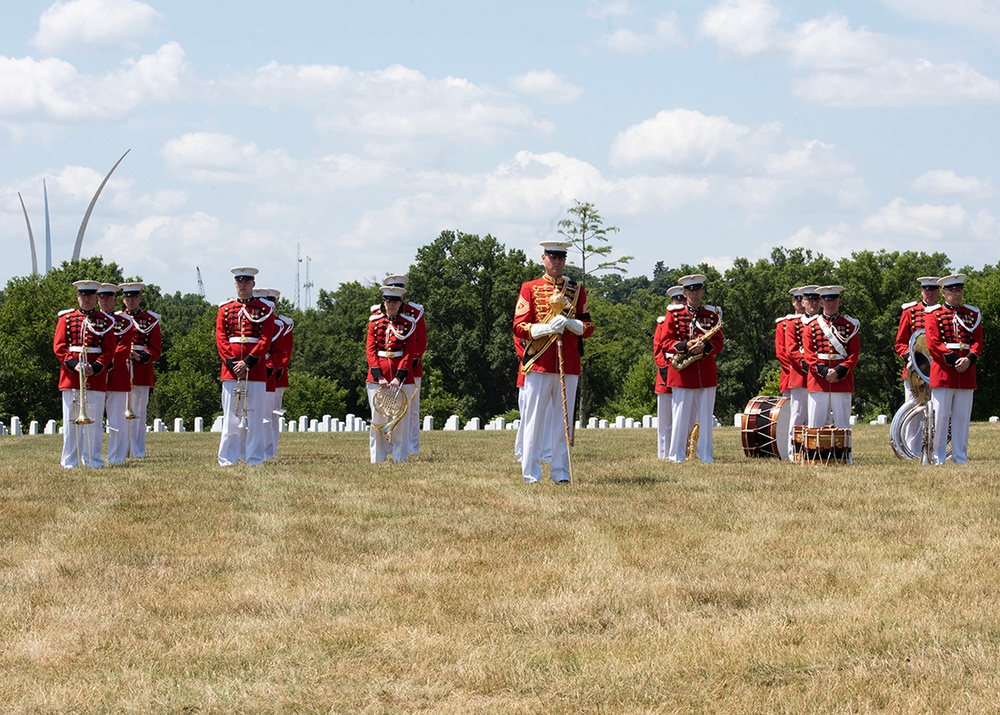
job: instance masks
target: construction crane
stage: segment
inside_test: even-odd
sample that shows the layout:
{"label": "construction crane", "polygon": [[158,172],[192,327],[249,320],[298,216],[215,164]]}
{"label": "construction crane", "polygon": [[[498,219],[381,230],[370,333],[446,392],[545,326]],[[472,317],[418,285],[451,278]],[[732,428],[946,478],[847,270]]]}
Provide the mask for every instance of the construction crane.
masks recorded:
{"label": "construction crane", "polygon": [[200,268],[196,266],[197,279],[198,291],[199,296],[203,298],[205,297],[205,290],[200,270]]}

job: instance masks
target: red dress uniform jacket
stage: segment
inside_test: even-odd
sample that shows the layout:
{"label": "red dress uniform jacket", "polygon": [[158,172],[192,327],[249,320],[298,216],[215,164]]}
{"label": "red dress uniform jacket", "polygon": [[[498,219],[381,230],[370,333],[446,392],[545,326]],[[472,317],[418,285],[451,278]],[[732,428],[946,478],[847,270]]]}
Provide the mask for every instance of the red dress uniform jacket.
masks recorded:
{"label": "red dress uniform jacket", "polygon": [[909,345],[912,334],[925,328],[925,309],[931,307],[919,300],[901,305],[902,313],[900,319],[894,348],[896,353],[905,363],[902,375],[905,380],[908,373]]}
{"label": "red dress uniform jacket", "polygon": [[232,371],[236,362],[243,360],[250,369],[248,380],[256,382],[266,382],[266,356],[270,348],[274,330],[273,308],[262,300],[250,299],[244,302],[237,299],[228,302],[220,306],[217,316],[216,327],[217,350],[222,361],[221,380],[236,380]]}
{"label": "red dress uniform jacket", "polygon": [[[777,319],[775,333],[775,354],[780,366],[779,390],[783,392],[792,388],[792,367],[787,345],[787,334],[790,324],[800,317],[796,314],[789,314]],[[802,385],[793,385],[797,388]]]}
{"label": "red dress uniform jacket", "polygon": [[[807,389],[812,392],[850,393],[854,391],[854,371],[858,363],[860,351],[859,321],[847,315],[841,314],[830,320],[821,315],[812,316],[803,320],[803,346],[804,358],[808,366]],[[841,379],[832,384],[824,378],[828,370],[835,370]]]}
{"label": "red dress uniform jacket", "polygon": [[58,317],[53,343],[53,350],[60,364],[58,390],[70,390],[79,389],[79,374],[77,367],[84,351],[87,355],[87,360],[94,370],[94,375],[87,379],[87,389],[103,392],[106,388],[107,366],[112,363],[116,346],[113,318],[102,311],[95,310],[88,314],[76,309],[61,312]]}
{"label": "red dress uniform jacket", "polygon": [[405,340],[411,343],[410,348],[412,356],[411,368],[414,378],[422,377],[423,356],[427,347],[427,330],[423,305],[407,302],[402,305],[400,312],[405,319],[414,321],[414,327]]}
{"label": "red dress uniform jacket", "polygon": [[290,363],[291,355],[294,343],[293,332],[294,324],[293,320],[289,317],[283,315],[279,317],[284,326],[279,339],[281,344],[280,349],[281,358],[277,365],[275,388],[287,388],[289,384],[288,375],[288,370]]}
{"label": "red dress uniform jacket", "polygon": [[[685,352],[688,342],[708,331],[721,321],[721,308],[704,304],[695,310],[684,304],[668,306],[665,318],[665,341],[666,351],[674,354]],[[668,368],[667,385],[673,388],[698,389],[717,386],[718,382],[715,356],[723,351],[724,343],[723,331],[719,330],[707,343],[704,357],[678,372],[671,364]]]}
{"label": "red dress uniform jacket", "polygon": [[367,382],[376,383],[383,377],[390,382],[397,378],[400,384],[414,384],[414,376],[411,367],[413,357],[411,344],[407,339],[416,324],[399,313],[391,318],[380,310],[370,316],[366,345],[368,368]]}
{"label": "red dress uniform jacket", "polygon": [[275,392],[277,384],[278,369],[283,361],[283,343],[281,339],[285,326],[284,321],[279,317],[275,317],[274,320],[275,331],[272,337],[270,349],[265,357],[266,363],[266,392]]}
{"label": "red dress uniform jacket", "polygon": [[128,364],[134,328],[132,320],[127,316],[117,312],[113,317],[115,321],[114,333],[116,341],[116,346],[111,364],[108,369],[106,388],[108,392],[128,392],[132,389],[128,369]]}
{"label": "red dress uniform jacket", "polygon": [[789,361],[790,370],[787,378],[788,382],[788,389],[802,388],[807,387],[807,378],[808,368],[804,361],[803,342],[803,335],[806,316],[802,314],[786,320],[784,333],[785,347],[785,353]]}
{"label": "red dress uniform jacket", "polygon": [[[974,306],[964,305],[954,308],[947,305],[935,305],[926,309],[925,328],[928,348],[932,357],[930,384],[932,388],[976,389],[976,362],[983,352],[983,335],[980,310]],[[964,372],[960,374],[953,365],[961,357],[968,357],[973,364]]]}
{"label": "red dress uniform jacket", "polygon": [[666,317],[662,316],[657,319],[657,326],[654,333],[653,342],[654,359],[657,367],[654,389],[654,394],[671,394],[671,389],[666,382],[670,361],[673,355],[668,348],[665,335]]}
{"label": "red dress uniform jacket", "polygon": [[[593,334],[594,326],[589,314],[584,287],[564,277],[554,279],[546,275],[541,278],[524,283],[521,287],[515,309],[513,324],[513,337],[522,342],[522,349],[534,355],[530,329],[533,324],[546,321],[550,306],[549,298],[556,292],[562,292],[571,303],[563,313],[568,317],[580,320],[585,328],[580,337],[566,329],[562,336],[563,372],[569,375],[579,375],[583,345],[581,340]],[[559,374],[559,357],[555,340],[533,364],[530,371]],[[567,313],[575,298],[576,303],[571,315]],[[543,336],[542,343],[547,340]]]}
{"label": "red dress uniform jacket", "polygon": [[153,364],[158,360],[162,353],[162,339],[159,315],[150,311],[138,310],[133,313],[126,311],[119,311],[118,315],[126,315],[132,319],[134,326],[131,336],[131,349],[140,357],[132,363],[133,373],[132,385],[154,387],[155,380]]}

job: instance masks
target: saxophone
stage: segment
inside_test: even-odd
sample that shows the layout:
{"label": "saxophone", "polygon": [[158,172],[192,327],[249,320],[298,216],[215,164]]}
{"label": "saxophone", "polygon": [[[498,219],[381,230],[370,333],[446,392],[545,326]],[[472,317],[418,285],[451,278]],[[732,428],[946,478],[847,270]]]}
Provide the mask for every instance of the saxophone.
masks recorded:
{"label": "saxophone", "polygon": [[[676,371],[681,371],[704,357],[704,353],[692,354],[688,351],[676,353],[671,359],[671,365]],[[717,324],[701,335],[688,342],[694,342],[703,343],[709,339],[723,327],[723,322],[721,318]]]}

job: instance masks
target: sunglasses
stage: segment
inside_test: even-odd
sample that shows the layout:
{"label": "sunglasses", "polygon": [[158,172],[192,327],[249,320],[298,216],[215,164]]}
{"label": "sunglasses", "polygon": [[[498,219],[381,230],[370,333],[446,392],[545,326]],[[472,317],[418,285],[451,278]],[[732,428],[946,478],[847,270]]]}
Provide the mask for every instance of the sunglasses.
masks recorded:
{"label": "sunglasses", "polygon": [[399,297],[387,297],[384,299],[386,303],[402,302],[400,301],[403,300]]}
{"label": "sunglasses", "polygon": [[254,281],[254,278],[249,276],[237,276],[235,279],[236,282],[250,282]]}
{"label": "sunglasses", "polygon": [[838,299],[842,296],[838,295],[823,295],[822,297],[821,295],[821,300],[831,300]]}
{"label": "sunglasses", "polygon": [[964,290],[964,284],[952,284],[954,285],[944,286],[944,289],[950,291]]}
{"label": "sunglasses", "polygon": [[685,287],[684,289],[687,290],[694,291],[702,289],[705,285],[701,283],[696,283],[698,284],[693,284]]}

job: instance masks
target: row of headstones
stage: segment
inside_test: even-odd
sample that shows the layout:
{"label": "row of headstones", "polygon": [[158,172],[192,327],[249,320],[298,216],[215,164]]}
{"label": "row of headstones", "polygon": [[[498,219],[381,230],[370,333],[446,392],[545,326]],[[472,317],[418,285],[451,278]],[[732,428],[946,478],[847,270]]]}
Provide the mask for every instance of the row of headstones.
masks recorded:
{"label": "row of headstones", "polygon": [[[349,413],[344,420],[327,415],[319,419],[302,416],[297,420],[286,420],[282,415],[279,419],[279,432],[367,432],[370,425],[361,417]],[[521,420],[506,421],[502,416],[483,424],[478,416],[469,420],[463,426],[458,415],[451,415],[443,427],[443,431],[476,431],[517,430]],[[619,416],[613,421],[591,417],[586,424],[588,429],[612,429],[655,428],[659,425],[656,417],[646,415],[640,420]],[[55,420],[48,420],[41,432],[39,421],[31,420],[26,435],[48,434],[61,434],[63,430]],[[9,428],[0,422],[0,435],[25,435],[20,418],[13,416]],[[158,432],[168,432],[167,425],[157,417],[151,427],[147,425],[147,431]],[[434,416],[428,415],[423,418],[423,431],[434,430]],[[196,417],[193,421],[193,431],[199,433],[204,431],[204,418]],[[175,418],[172,432],[186,432],[183,418]],[[223,416],[218,416],[211,428],[212,432],[222,432]],[[873,425],[887,425],[888,419],[887,415],[879,415],[876,420],[869,421]],[[742,427],[743,413],[735,413],[733,421],[734,427]],[[1000,416],[990,416],[989,423],[1000,423]],[[851,426],[857,423],[857,417],[852,415],[850,419]],[[720,427],[720,421],[713,417],[715,427]],[[576,421],[576,429],[582,428],[581,422]]]}

